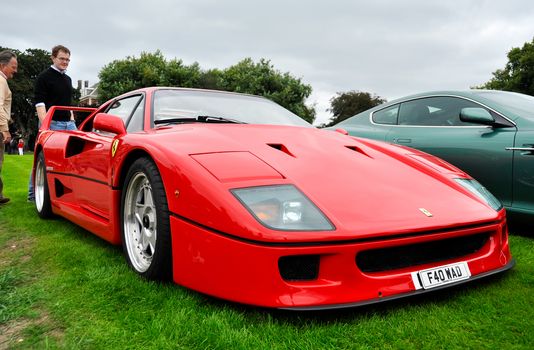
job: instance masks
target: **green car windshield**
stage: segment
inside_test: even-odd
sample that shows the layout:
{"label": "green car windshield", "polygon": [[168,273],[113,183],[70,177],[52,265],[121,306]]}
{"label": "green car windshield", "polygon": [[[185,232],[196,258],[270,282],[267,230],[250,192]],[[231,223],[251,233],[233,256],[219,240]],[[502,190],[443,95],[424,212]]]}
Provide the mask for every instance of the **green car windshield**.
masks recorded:
{"label": "green car windshield", "polygon": [[501,106],[507,110],[520,117],[529,119],[534,120],[534,97],[527,95],[510,92],[498,91],[479,91],[473,90],[474,93],[481,97],[483,97]]}

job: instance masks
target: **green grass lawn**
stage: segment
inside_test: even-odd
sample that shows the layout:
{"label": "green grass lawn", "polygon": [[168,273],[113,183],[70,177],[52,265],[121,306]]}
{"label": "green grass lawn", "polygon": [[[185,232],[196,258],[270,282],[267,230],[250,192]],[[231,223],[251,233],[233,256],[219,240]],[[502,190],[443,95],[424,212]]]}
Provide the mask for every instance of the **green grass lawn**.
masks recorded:
{"label": "green grass lawn", "polygon": [[6,195],[13,199],[9,204],[0,208],[0,349],[220,349],[428,349],[534,349],[534,237],[511,235],[512,252],[517,261],[517,266],[506,274],[463,286],[418,297],[363,308],[313,313],[285,312],[248,307],[214,299],[173,284],[161,284],[145,281],[127,268],[120,247],[112,246],[82,229],[62,219],[45,221],[38,218],[31,203],[26,202],[28,176],[32,160],[31,156],[6,155],[2,172]]}

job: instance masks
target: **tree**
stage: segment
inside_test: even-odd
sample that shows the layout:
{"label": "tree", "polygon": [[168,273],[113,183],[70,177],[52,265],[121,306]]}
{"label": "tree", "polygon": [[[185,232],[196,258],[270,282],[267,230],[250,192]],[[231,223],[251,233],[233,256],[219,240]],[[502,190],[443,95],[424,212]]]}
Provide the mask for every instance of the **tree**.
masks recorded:
{"label": "tree", "polygon": [[522,48],[513,48],[507,53],[508,61],[504,69],[499,69],[492,73],[493,74],[493,78],[483,85],[476,87],[477,88],[511,91],[518,92],[534,96],[534,37],[532,42],[526,42]]}
{"label": "tree", "polygon": [[103,102],[128,91],[147,86],[160,86],[164,85],[164,79],[167,63],[160,50],[153,53],[148,53],[142,52],[139,58],[129,56],[122,60],[116,60],[103,67],[99,74],[99,84],[98,89],[99,95],[99,99]]}
{"label": "tree", "polygon": [[274,68],[270,61],[262,58],[258,63],[254,63],[251,58],[246,58],[235,65],[223,70],[221,78],[221,88],[225,90],[251,94],[263,96],[285,107],[309,122],[312,123],[315,118],[315,109],[305,105],[304,101],[311,94],[312,90],[311,86],[302,83],[301,80],[293,77],[288,73],[282,73]]}
{"label": "tree", "polygon": [[327,110],[332,112],[333,116],[325,126],[330,126],[338,123],[361,112],[386,102],[386,100],[378,96],[369,93],[352,90],[348,92],[338,92],[336,96],[332,97],[330,101],[331,108]]}
{"label": "tree", "polygon": [[204,70],[196,62],[189,66],[184,64],[182,60],[176,59],[167,61],[159,50],[154,53],[143,52],[139,58],[129,56],[123,60],[116,60],[102,68],[99,74],[99,98],[104,101],[131,90],[149,86],[172,86],[213,89],[253,94],[266,97],[283,106],[311,123],[315,117],[315,109],[305,105],[305,99],[310,95],[312,90],[311,86],[302,83],[300,79],[294,78],[288,73],[282,73],[275,69],[269,60],[262,59],[256,64],[252,59],[247,58],[232,66],[223,70],[216,69]]}
{"label": "tree", "polygon": [[[33,98],[34,92],[34,83],[38,75],[51,64],[50,53],[44,50],[38,49],[28,49],[23,52],[13,49],[9,49],[17,54],[18,66],[18,70],[13,79],[8,82],[13,95],[12,108],[12,115],[13,123],[11,128],[22,136],[28,139],[28,146],[31,147],[38,130],[38,121],[36,116]],[[0,51],[4,49],[0,47]]]}

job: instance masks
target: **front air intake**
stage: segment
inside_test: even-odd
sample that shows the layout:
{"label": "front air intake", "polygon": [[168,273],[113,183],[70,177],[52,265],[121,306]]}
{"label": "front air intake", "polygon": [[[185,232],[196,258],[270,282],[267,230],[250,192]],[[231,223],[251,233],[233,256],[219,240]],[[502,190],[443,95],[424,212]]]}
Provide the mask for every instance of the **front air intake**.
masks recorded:
{"label": "front air intake", "polygon": [[489,236],[489,232],[477,234],[409,245],[363,251],[357,254],[356,259],[356,263],[359,269],[363,272],[378,272],[398,269],[462,257],[476,252],[484,246]]}
{"label": "front air intake", "polygon": [[319,262],[320,260],[319,255],[299,255],[295,256],[286,256],[280,258],[278,264],[281,277],[286,281],[310,281],[318,278],[319,266]]}

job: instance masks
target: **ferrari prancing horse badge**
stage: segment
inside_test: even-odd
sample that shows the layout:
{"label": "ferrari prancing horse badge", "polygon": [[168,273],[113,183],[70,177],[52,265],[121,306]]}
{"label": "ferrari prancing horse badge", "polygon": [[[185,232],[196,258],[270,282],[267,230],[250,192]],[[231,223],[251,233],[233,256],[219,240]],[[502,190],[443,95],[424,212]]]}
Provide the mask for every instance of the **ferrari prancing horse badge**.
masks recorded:
{"label": "ferrari prancing horse badge", "polygon": [[118,148],[119,140],[117,139],[115,139],[112,144],[111,153],[112,157],[114,157],[116,152]]}

